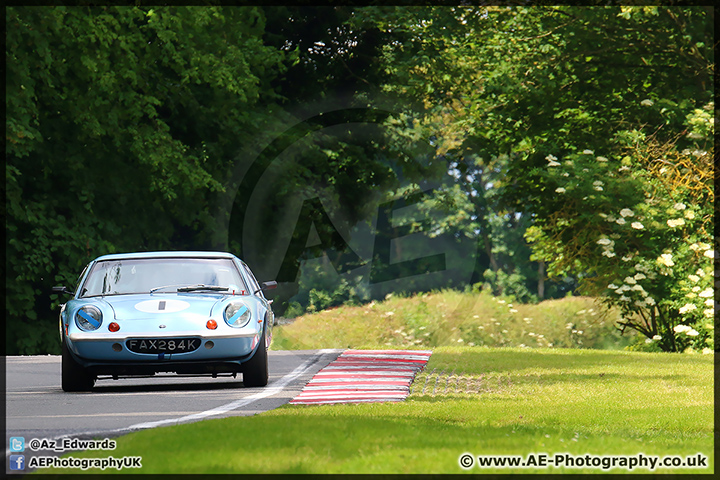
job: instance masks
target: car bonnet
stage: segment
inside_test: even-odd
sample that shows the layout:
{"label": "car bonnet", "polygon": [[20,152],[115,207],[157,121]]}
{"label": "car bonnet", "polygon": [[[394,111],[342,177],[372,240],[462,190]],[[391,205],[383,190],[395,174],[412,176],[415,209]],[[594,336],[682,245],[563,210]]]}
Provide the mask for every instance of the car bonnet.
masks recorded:
{"label": "car bonnet", "polygon": [[117,319],[122,319],[126,320],[168,317],[175,315],[208,317],[214,313],[213,307],[228,296],[224,294],[187,293],[180,294],[130,295],[105,296],[101,299],[111,306]]}

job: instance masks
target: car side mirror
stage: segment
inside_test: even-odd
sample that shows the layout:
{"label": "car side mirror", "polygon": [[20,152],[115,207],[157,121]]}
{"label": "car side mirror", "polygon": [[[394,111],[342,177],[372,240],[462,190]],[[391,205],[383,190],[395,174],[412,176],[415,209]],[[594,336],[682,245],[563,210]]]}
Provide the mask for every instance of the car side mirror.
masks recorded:
{"label": "car side mirror", "polygon": [[273,289],[277,288],[277,282],[275,281],[268,281],[261,284],[260,283],[261,288],[253,293],[256,294],[261,291]]}
{"label": "car side mirror", "polygon": [[68,287],[62,286],[53,286],[51,290],[52,293],[62,293],[70,295],[74,295],[74,292],[71,291],[66,288]]}

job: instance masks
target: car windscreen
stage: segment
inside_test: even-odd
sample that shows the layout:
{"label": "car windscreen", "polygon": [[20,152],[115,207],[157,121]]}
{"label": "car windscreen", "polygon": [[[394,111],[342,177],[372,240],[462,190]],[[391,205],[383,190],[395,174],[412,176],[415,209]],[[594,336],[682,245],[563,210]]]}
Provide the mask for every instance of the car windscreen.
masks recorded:
{"label": "car windscreen", "polygon": [[247,289],[233,261],[228,258],[138,258],[101,261],[94,264],[82,287],[80,297],[127,294],[148,293],[152,292],[163,293],[182,291],[203,291],[207,290],[224,291],[234,291],[238,294]]}

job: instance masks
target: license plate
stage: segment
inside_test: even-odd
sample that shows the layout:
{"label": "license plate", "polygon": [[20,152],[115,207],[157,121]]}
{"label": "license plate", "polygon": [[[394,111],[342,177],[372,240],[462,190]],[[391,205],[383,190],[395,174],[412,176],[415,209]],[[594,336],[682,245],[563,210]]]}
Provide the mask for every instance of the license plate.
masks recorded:
{"label": "license plate", "polygon": [[125,344],[129,350],[136,353],[150,354],[171,353],[184,353],[193,351],[200,347],[201,341],[199,338],[185,337],[187,338],[160,338],[128,339]]}

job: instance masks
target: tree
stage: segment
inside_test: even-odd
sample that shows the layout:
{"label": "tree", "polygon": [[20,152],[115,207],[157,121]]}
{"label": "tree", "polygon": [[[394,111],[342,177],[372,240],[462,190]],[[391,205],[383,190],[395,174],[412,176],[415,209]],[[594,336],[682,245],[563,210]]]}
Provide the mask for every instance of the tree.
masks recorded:
{"label": "tree", "polygon": [[260,99],[275,98],[267,86],[283,67],[285,53],[262,44],[263,16],[259,9],[98,7],[65,8],[11,7],[6,9],[7,109],[6,140],[7,272],[8,353],[58,352],[57,332],[47,292],[53,284],[72,285],[84,264],[97,255],[122,250],[179,249],[202,243],[209,220],[208,206],[222,190],[230,155],[243,140],[244,125],[258,120],[251,109]]}
{"label": "tree", "polygon": [[[605,304],[618,306],[624,315],[620,323],[623,330],[628,327],[642,333],[650,343],[665,351],[706,350],[714,348],[714,329],[711,320],[714,316],[713,283],[714,172],[711,153],[713,125],[711,118],[713,102],[702,109],[697,109],[687,115],[688,130],[677,141],[663,142],[641,131],[622,132],[616,137],[617,148],[609,158],[588,150],[561,160],[553,156],[548,156],[547,183],[560,185],[555,189],[557,196],[565,199],[565,207],[558,210],[553,217],[527,231],[537,255],[558,257],[551,266],[558,271],[578,265],[592,275],[584,279],[585,291],[600,296]],[[678,143],[693,138],[694,148],[678,149]]]}
{"label": "tree", "polygon": [[[598,214],[599,197],[623,205],[641,205],[648,191],[608,170],[608,178],[597,177],[597,170],[586,165],[577,171],[561,170],[577,182],[571,195],[564,177],[548,177],[547,165],[596,161],[592,151],[610,162],[627,157],[636,165],[635,175],[653,178],[658,186],[657,172],[642,161],[652,152],[666,152],[700,178],[707,179],[703,158],[692,169],[686,151],[710,151],[699,138],[685,135],[703,123],[713,91],[712,9],[696,7],[537,7],[455,8],[399,9],[392,15],[370,14],[384,29],[405,29],[413,41],[386,46],[386,67],[396,78],[386,88],[424,104],[424,111],[414,113],[437,138],[451,142],[461,157],[473,154],[488,161],[507,157],[501,181],[493,186],[496,212],[519,212],[533,219],[527,237],[534,242],[532,259],[545,264],[550,275],[561,276],[571,274],[584,276],[584,292],[598,292],[589,286],[607,279],[595,267],[594,258],[578,254],[581,245],[586,245],[604,231],[598,223],[578,222],[577,218]],[[668,321],[664,321],[662,349],[679,349],[673,326],[692,308],[681,304],[683,297],[678,289],[656,279],[657,287],[672,295],[664,307]],[[687,231],[678,229],[643,236],[633,248],[655,252],[658,238],[673,239],[669,245],[679,245]],[[666,187],[662,203],[675,198],[678,204],[698,205],[707,200],[679,187]],[[653,331],[631,317],[641,311],[629,309],[623,324],[654,337]],[[698,329],[693,345],[701,348],[711,335]],[[707,239],[690,245],[707,245],[708,218],[695,236]],[[469,205],[478,187],[457,189],[466,193]],[[664,218],[653,211],[658,226],[678,218]],[[612,197],[597,193],[600,187],[607,192],[612,184]],[[652,143],[644,146],[641,141],[652,138]],[[464,177],[458,183],[478,180]],[[616,275],[624,270],[615,264]],[[606,290],[605,298],[614,299]]]}

